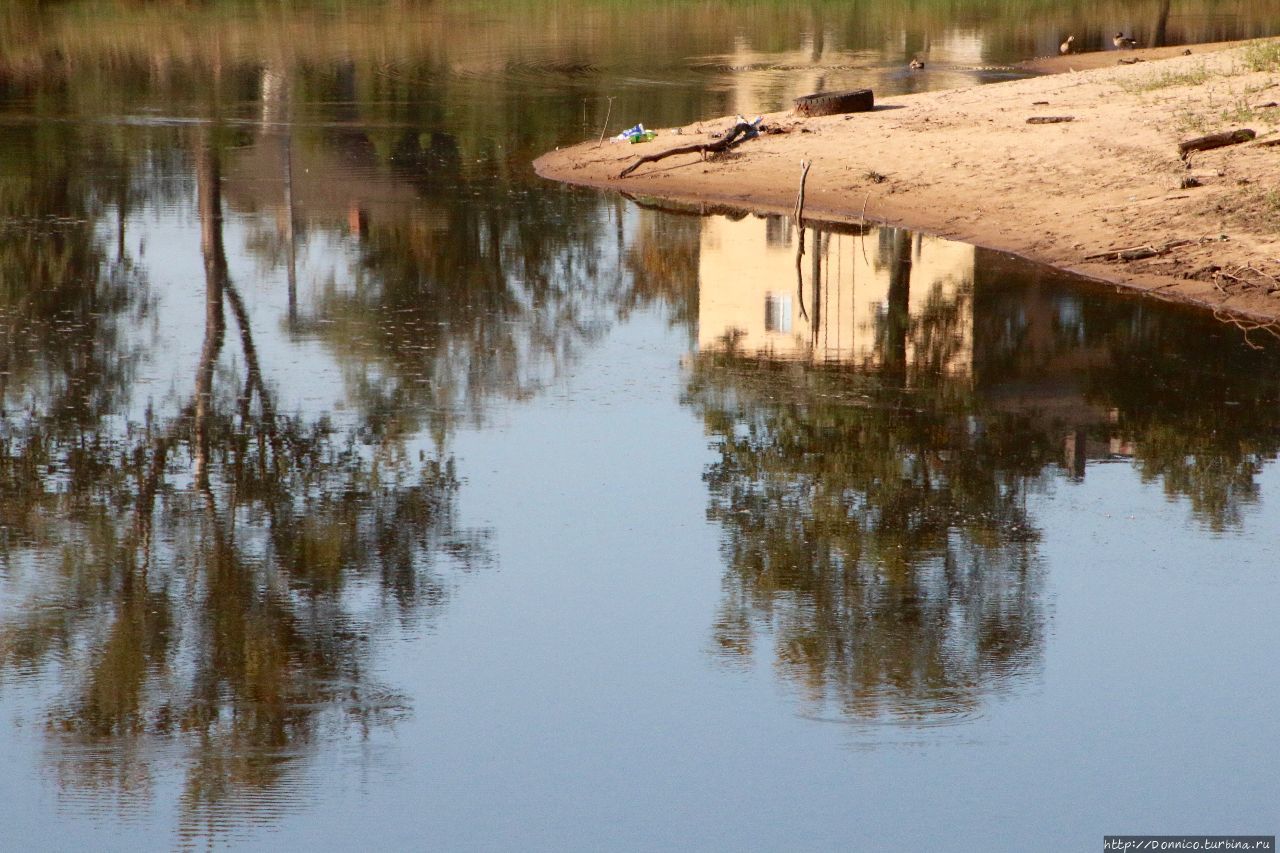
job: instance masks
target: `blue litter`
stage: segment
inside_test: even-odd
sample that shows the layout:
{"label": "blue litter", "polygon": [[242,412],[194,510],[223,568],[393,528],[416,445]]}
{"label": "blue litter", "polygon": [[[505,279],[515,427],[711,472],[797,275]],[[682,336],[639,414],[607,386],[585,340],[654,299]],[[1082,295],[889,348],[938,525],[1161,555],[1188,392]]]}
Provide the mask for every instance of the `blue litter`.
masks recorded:
{"label": "blue litter", "polygon": [[619,141],[633,142],[647,141],[653,138],[657,134],[652,131],[646,131],[642,123],[640,123],[619,134],[615,139]]}

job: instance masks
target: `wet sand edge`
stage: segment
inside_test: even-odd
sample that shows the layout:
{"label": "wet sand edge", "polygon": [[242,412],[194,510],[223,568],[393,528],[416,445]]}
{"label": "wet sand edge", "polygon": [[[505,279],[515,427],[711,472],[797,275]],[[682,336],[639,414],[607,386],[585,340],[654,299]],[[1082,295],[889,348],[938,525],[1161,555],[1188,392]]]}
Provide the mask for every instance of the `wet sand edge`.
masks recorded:
{"label": "wet sand edge", "polygon": [[[1280,109],[1262,105],[1280,98],[1274,72],[1250,70],[1260,48],[1280,44],[1270,41],[1194,47],[1127,51],[1034,60],[1046,76],[882,99],[873,112],[810,119],[778,112],[765,116],[765,125],[779,129],[705,162],[695,153],[644,166],[626,179],[617,174],[640,155],[712,139],[734,119],[720,118],[662,130],[654,142],[639,146],[593,140],[547,152],[533,163],[538,174],[551,180],[708,207],[721,206],[764,213],[793,214],[802,160],[814,163],[806,183],[805,221],[888,224],[974,244],[1167,300],[1201,306],[1227,318],[1265,324],[1280,320],[1280,197],[1280,146]],[[1193,136],[1245,126],[1258,134],[1252,142],[1179,157],[1178,143]],[[1128,262],[1105,254],[1148,245],[1158,253]],[[1073,121],[1044,125],[1027,124],[1027,117],[1070,114]],[[1096,67],[1076,71],[1086,57]],[[1118,66],[1118,58],[1144,61]],[[1236,105],[1230,116],[1222,104]]]}

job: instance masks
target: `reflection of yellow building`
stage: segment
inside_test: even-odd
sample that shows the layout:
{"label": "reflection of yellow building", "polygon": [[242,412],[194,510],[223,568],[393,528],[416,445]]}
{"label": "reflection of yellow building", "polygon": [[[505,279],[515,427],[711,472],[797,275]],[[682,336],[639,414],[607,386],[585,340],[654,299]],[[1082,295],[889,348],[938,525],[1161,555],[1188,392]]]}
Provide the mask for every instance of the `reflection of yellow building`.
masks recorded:
{"label": "reflection of yellow building", "polygon": [[900,358],[905,366],[934,367],[955,375],[971,375],[973,359],[973,246],[891,229],[869,229],[866,234],[807,231],[805,255],[796,271],[796,232],[786,217],[748,218],[735,222],[719,216],[705,220],[700,248],[699,347],[705,351],[734,346],[739,353],[771,358],[842,362],[877,368]]}

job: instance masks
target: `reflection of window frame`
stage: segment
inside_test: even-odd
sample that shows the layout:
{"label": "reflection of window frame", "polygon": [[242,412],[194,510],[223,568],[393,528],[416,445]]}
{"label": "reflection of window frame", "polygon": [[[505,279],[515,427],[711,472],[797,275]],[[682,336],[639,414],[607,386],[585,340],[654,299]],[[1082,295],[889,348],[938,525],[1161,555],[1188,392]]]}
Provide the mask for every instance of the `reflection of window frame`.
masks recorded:
{"label": "reflection of window frame", "polygon": [[764,328],[766,332],[791,333],[792,320],[791,293],[782,293],[766,292],[765,296],[764,317]]}
{"label": "reflection of window frame", "polygon": [[771,248],[789,248],[792,242],[791,218],[779,215],[767,215],[766,220],[766,247]]}

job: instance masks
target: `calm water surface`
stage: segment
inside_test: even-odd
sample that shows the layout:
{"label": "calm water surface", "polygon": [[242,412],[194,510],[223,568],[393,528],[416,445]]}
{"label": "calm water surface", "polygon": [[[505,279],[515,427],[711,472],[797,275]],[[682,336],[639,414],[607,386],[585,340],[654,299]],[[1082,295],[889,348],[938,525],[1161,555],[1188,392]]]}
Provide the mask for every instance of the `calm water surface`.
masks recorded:
{"label": "calm water surface", "polygon": [[1098,49],[1117,28],[1150,42],[1193,42],[1273,33],[1276,3],[974,4],[443,4],[212,4],[196,9],[104,2],[7,8],[0,65],[0,760],[1,842],[13,849],[146,849],[191,846],[304,849],[1099,850],[1103,833],[1275,833],[1280,820],[1278,699],[1280,350],[1204,315],[1118,294],[992,253],[893,228],[811,229],[798,267],[794,226],[780,217],[696,215],[538,182],[528,162],[551,146],[625,128],[776,109],[809,90],[868,84],[884,94],[1009,78],[1015,60],[1052,52],[1067,32]]}

